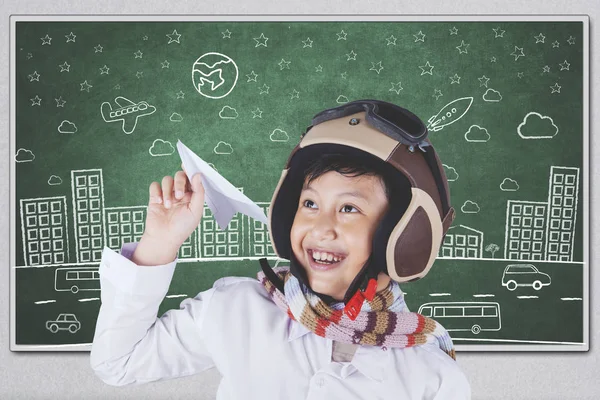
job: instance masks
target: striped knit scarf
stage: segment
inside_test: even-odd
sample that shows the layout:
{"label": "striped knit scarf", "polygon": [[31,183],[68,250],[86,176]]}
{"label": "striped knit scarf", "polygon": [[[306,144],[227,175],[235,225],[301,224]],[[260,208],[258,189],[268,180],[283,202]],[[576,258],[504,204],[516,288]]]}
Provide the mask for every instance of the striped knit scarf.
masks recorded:
{"label": "striped knit scarf", "polygon": [[258,279],[265,287],[271,299],[292,319],[298,321],[317,335],[340,342],[352,344],[405,348],[430,343],[435,343],[452,358],[456,359],[452,340],[445,328],[434,320],[408,310],[398,283],[392,280],[387,288],[377,293],[371,302],[366,299],[358,316],[353,322],[343,311],[344,303],[340,302],[327,306],[317,295],[304,285],[289,271],[289,267],[277,267],[272,270],[284,281],[284,294],[275,287],[261,270],[258,274]]}

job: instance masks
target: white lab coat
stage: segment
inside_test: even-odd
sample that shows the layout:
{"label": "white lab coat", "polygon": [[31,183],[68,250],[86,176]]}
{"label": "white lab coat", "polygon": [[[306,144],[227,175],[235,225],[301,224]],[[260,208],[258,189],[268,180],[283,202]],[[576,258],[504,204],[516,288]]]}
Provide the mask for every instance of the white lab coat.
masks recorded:
{"label": "white lab coat", "polygon": [[169,288],[177,260],[165,265],[148,267],[136,265],[129,259],[137,243],[124,244],[121,255],[105,246],[100,267],[101,304],[90,359],[92,370],[107,384],[118,386],[143,383],[192,375],[216,366],[222,377],[217,394],[217,400],[294,400],[307,399],[348,400],[405,399],[466,400],[471,398],[470,385],[456,361],[432,344],[402,349],[360,345],[350,362],[332,362],[332,341],[312,333],[299,323],[292,320],[273,303],[259,281],[251,278],[229,277],[217,280],[211,288],[181,302],[180,309],[171,309],[157,319],[157,311]]}

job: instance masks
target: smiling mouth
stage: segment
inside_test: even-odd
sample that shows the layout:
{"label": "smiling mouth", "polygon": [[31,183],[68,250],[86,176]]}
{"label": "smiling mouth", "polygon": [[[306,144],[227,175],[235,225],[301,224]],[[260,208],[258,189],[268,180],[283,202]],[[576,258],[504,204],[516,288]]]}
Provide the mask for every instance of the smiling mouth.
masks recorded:
{"label": "smiling mouth", "polygon": [[307,250],[309,260],[313,266],[321,266],[325,267],[334,266],[342,262],[347,256],[340,254],[336,253],[322,252],[311,249]]}

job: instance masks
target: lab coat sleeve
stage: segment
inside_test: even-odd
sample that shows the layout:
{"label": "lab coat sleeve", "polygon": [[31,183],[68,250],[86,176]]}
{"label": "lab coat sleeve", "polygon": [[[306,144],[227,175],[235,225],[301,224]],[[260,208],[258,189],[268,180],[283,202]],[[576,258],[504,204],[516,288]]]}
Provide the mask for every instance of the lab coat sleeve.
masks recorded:
{"label": "lab coat sleeve", "polygon": [[442,377],[442,381],[438,391],[433,398],[433,400],[471,400],[471,390],[470,385],[462,371],[457,365],[455,368],[447,369]]}
{"label": "lab coat sleeve", "polygon": [[90,365],[97,376],[107,384],[114,386],[137,384],[191,375],[213,367],[214,362],[203,340],[203,326],[206,309],[215,289],[210,289],[200,293],[193,298],[187,298],[180,303],[180,309],[170,309],[157,319],[159,306],[167,294],[178,259],[168,264],[156,266],[138,266],[129,259],[138,243],[126,243],[119,254],[106,246],[103,250],[100,267],[101,301],[90,357]]}
{"label": "lab coat sleeve", "polygon": [[429,386],[422,400],[471,400],[471,388],[466,376],[460,367],[458,363],[436,346],[427,346],[422,346],[423,351],[421,355],[429,366],[429,376],[427,379]]}

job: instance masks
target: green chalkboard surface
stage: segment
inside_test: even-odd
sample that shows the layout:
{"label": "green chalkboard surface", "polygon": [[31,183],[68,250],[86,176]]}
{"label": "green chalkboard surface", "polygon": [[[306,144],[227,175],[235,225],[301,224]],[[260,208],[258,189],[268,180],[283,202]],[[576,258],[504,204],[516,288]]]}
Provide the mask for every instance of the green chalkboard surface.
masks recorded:
{"label": "green chalkboard surface", "polygon": [[[315,113],[355,99],[374,98],[399,104],[427,121],[430,138],[445,166],[456,216],[430,273],[420,281],[402,284],[409,309],[433,317],[450,331],[458,350],[587,350],[587,180],[587,17],[558,20],[466,20],[315,21],[308,16],[303,21],[261,20],[151,20],[98,18],[94,20],[13,20],[12,97],[13,240],[11,349],[20,350],[89,349],[100,304],[99,263],[104,246],[119,251],[123,243],[139,240],[144,228],[149,184],[177,171],[182,163],[174,146],[179,139],[266,211],[286,160]],[[265,225],[244,215],[236,215],[225,230],[219,230],[207,206],[200,226],[180,249],[180,260],[168,294],[160,308],[160,314],[210,286],[219,276],[256,276],[261,256],[278,263]]]}

